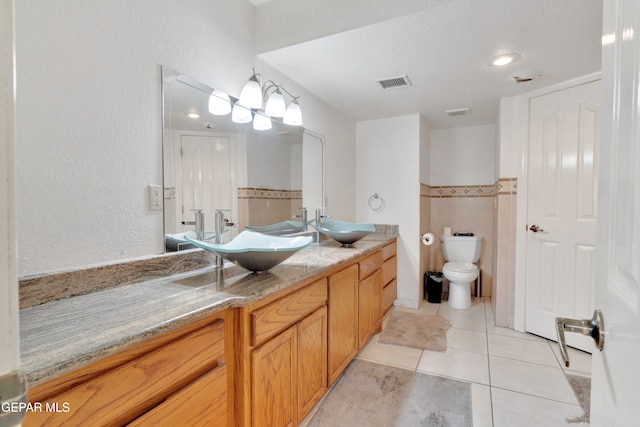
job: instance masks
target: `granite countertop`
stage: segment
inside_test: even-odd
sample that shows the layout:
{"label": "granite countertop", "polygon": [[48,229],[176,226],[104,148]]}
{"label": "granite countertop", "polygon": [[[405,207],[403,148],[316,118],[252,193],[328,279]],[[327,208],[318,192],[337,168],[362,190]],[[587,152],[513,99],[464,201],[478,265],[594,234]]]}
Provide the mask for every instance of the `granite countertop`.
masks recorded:
{"label": "granite countertop", "polygon": [[167,331],[228,308],[245,306],[334,267],[374,251],[397,236],[396,234],[372,233],[349,248],[343,247],[331,239],[309,246],[267,272],[256,274],[227,262],[222,270],[209,266],[178,274],[49,302],[20,310],[21,350],[22,367],[31,385],[42,382],[103,357],[117,352]]}

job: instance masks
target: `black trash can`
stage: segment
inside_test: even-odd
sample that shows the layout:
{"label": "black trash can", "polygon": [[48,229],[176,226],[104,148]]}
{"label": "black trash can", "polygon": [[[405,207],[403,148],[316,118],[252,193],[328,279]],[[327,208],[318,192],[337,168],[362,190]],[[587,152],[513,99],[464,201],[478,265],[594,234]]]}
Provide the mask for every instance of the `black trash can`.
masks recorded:
{"label": "black trash can", "polygon": [[440,272],[427,272],[424,276],[424,293],[428,302],[433,303],[441,303],[442,299],[442,290],[443,274]]}

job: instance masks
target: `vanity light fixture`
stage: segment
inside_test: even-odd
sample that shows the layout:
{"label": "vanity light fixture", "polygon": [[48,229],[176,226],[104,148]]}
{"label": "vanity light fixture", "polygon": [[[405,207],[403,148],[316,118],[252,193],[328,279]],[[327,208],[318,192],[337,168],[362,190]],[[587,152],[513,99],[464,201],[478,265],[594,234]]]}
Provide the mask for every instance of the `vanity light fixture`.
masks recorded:
{"label": "vanity light fixture", "polygon": [[[261,113],[270,121],[271,117],[283,118],[283,123],[290,125],[298,126],[302,125],[302,116],[300,107],[298,101],[298,97],[293,95],[285,89],[282,85],[278,85],[270,80],[263,82],[261,75],[254,71],[252,75],[241,91],[240,97],[236,105],[239,105],[254,110],[262,109],[264,104],[264,110],[260,110],[260,114],[256,114],[253,117],[255,129],[266,129],[266,120],[258,117]],[[291,101],[287,107],[284,95],[285,94],[291,98]],[[255,122],[257,118],[259,122],[257,126]]]}
{"label": "vanity light fixture", "polygon": [[254,109],[262,108],[263,98],[261,80],[260,76],[256,74],[255,69],[253,74],[243,88],[240,95],[239,102],[243,106]]}
{"label": "vanity light fixture", "polygon": [[291,102],[287,108],[283,119],[283,123],[294,126],[298,126],[302,125],[302,119],[301,110],[296,97],[292,102]]}
{"label": "vanity light fixture", "polygon": [[214,115],[228,115],[231,111],[231,102],[229,96],[224,92],[215,88],[209,98],[208,107],[210,113]]}
{"label": "vanity light fixture", "polygon": [[510,64],[517,61],[522,57],[519,53],[512,52],[514,53],[507,53],[498,55],[493,57],[488,61],[487,60],[487,65],[495,67],[502,67]]}
{"label": "vanity light fixture", "polygon": [[268,130],[272,128],[272,124],[271,119],[268,115],[265,114],[264,110],[261,109],[256,112],[254,116],[253,123],[253,128],[256,130]]}
{"label": "vanity light fixture", "polygon": [[253,119],[252,111],[236,102],[232,109],[232,121],[235,123],[250,123]]}

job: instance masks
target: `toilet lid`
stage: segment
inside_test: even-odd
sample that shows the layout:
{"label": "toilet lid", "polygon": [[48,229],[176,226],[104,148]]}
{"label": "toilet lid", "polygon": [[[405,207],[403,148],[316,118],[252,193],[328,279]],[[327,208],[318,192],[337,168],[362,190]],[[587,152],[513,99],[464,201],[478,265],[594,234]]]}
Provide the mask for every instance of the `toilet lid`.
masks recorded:
{"label": "toilet lid", "polygon": [[455,272],[470,272],[476,270],[477,270],[477,266],[475,264],[468,262],[448,262],[444,265],[443,269],[445,268],[450,271]]}

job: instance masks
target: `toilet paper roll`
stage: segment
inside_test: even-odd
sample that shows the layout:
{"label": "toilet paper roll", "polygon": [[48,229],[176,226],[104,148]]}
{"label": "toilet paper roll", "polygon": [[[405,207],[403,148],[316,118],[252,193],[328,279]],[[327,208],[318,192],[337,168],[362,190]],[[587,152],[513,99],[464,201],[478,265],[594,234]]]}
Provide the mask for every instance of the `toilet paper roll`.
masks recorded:
{"label": "toilet paper roll", "polygon": [[444,236],[451,236],[451,227],[444,227]]}
{"label": "toilet paper roll", "polygon": [[426,233],[422,235],[421,238],[423,244],[429,246],[433,244],[434,240],[434,235],[431,233]]}

